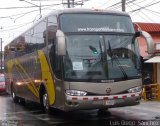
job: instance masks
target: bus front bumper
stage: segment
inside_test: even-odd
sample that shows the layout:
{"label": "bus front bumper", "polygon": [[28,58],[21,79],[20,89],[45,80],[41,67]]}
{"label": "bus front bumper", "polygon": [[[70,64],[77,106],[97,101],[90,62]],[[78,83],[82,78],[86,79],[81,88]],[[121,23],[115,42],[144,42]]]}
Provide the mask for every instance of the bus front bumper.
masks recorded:
{"label": "bus front bumper", "polygon": [[77,110],[94,109],[101,109],[117,107],[130,106],[139,104],[141,99],[141,92],[136,92],[138,93],[132,93],[117,95],[101,96],[71,96],[66,94],[66,98],[64,110],[67,111]]}

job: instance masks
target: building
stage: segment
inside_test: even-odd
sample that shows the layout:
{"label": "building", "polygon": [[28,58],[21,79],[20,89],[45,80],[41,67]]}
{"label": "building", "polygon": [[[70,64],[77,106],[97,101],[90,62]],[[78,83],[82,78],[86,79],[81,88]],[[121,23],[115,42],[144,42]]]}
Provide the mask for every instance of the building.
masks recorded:
{"label": "building", "polygon": [[[140,52],[142,59],[142,74],[144,78],[148,73],[150,75],[153,81],[153,83],[160,83],[160,51],[156,51],[155,49],[155,53],[152,55],[150,57],[146,51],[147,51],[147,46],[144,38],[140,37],[139,36],[138,40],[140,51]],[[139,23],[137,22],[135,26],[135,29],[139,29],[138,28],[149,33],[152,36],[155,47],[160,47],[160,24],[156,23],[158,24],[152,23]]]}

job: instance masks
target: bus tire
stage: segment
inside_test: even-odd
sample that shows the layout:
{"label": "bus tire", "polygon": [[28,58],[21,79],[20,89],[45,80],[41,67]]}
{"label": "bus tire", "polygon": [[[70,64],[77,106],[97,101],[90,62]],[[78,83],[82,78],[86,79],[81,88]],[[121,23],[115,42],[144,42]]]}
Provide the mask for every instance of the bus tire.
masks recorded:
{"label": "bus tire", "polygon": [[14,103],[18,103],[19,100],[17,96],[16,95],[15,89],[14,88],[12,84],[11,95],[12,93],[12,98],[14,102]]}
{"label": "bus tire", "polygon": [[25,98],[18,98],[20,104],[24,106],[26,105],[26,101]]}
{"label": "bus tire", "polygon": [[43,95],[43,105],[46,113],[49,114],[51,113],[51,110],[49,105],[48,94],[45,92]]}
{"label": "bus tire", "polygon": [[[44,112],[48,114],[51,114],[51,108],[49,104],[49,101],[47,92],[43,87],[40,93],[40,101],[41,107],[43,111]],[[44,90],[43,91],[43,89],[44,89]]]}

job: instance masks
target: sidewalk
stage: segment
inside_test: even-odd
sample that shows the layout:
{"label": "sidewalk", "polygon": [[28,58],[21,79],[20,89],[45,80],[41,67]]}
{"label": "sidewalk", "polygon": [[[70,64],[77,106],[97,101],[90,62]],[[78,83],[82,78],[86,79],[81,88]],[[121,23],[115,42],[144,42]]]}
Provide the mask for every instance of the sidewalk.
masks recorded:
{"label": "sidewalk", "polygon": [[160,120],[160,102],[156,101],[141,101],[141,103],[139,105],[135,106],[124,107],[116,108],[112,108],[108,110],[113,114],[111,115],[114,115],[120,117],[124,118],[122,119],[131,120]]}

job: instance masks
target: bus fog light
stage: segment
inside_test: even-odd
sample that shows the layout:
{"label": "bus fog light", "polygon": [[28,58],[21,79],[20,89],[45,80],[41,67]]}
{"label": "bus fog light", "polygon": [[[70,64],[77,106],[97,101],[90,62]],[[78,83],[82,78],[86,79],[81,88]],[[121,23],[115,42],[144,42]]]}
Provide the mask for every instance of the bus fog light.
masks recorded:
{"label": "bus fog light", "polygon": [[88,93],[84,91],[72,90],[66,90],[66,94],[68,95],[75,96],[84,96]]}
{"label": "bus fog light", "polygon": [[142,87],[141,86],[137,86],[137,87],[132,88],[127,91],[130,93],[140,92],[142,89]]}

